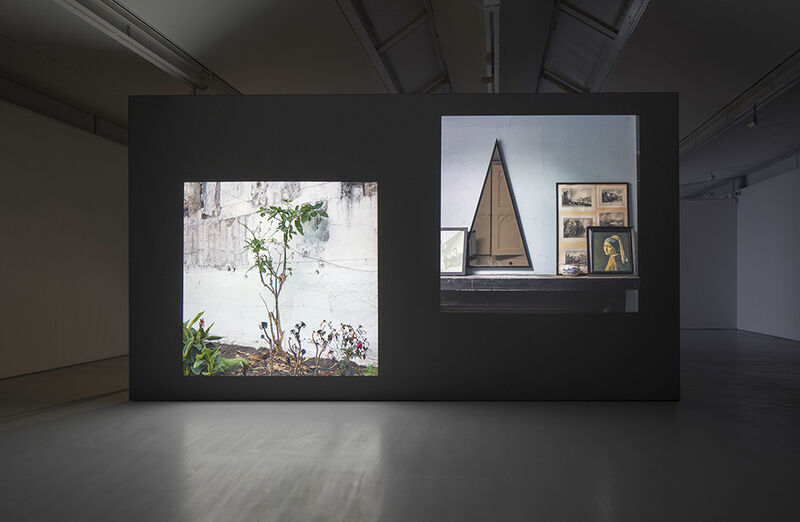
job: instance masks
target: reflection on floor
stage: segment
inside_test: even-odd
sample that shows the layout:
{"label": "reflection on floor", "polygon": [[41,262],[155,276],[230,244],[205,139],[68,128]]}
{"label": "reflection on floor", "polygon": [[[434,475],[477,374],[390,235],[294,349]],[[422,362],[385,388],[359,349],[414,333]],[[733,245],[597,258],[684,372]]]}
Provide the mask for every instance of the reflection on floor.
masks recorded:
{"label": "reflection on floor", "polygon": [[[682,333],[683,397],[682,402],[460,403],[117,403],[34,422],[41,414],[28,414],[24,425],[0,422],[0,485],[3,520],[368,520],[427,521],[562,520],[663,521],[694,520],[800,520],[796,491],[800,478],[800,343],[737,331],[686,331]],[[7,398],[8,383],[0,380],[4,413],[25,410]]]}

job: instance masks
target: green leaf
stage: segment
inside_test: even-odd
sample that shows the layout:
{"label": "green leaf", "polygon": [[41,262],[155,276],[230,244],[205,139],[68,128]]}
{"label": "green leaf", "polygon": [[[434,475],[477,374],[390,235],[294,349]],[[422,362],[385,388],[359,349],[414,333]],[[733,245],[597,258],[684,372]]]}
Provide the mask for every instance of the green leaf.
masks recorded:
{"label": "green leaf", "polygon": [[321,216],[327,218],[328,216],[328,214],[324,211],[320,211],[319,214]]}
{"label": "green leaf", "polygon": [[193,339],[189,339],[184,342],[183,351],[183,357],[186,358],[193,343]]}
{"label": "green leaf", "polygon": [[303,235],[304,233],[303,228],[301,224],[300,219],[297,219],[295,223],[297,229],[300,234]]}
{"label": "green leaf", "polygon": [[222,338],[223,337],[214,335],[213,336],[209,336],[205,339],[209,341],[218,340]]}
{"label": "green leaf", "polygon": [[203,315],[204,311],[201,311],[194,317],[188,325],[189,328],[191,328],[200,318]]}
{"label": "green leaf", "polygon": [[312,207],[317,209],[322,207],[324,203],[324,202],[321,201],[317,203]]}

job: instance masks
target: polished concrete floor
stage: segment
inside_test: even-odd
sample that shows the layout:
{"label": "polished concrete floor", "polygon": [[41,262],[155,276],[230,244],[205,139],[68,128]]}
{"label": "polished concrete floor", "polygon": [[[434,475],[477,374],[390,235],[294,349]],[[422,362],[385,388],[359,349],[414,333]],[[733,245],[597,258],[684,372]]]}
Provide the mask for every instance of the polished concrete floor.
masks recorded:
{"label": "polished concrete floor", "polygon": [[20,406],[25,383],[0,381],[0,520],[263,521],[509,521],[675,521],[800,520],[800,343],[737,331],[686,331],[682,333],[683,398],[680,402],[542,403],[128,403],[105,382],[90,401],[40,399]]}

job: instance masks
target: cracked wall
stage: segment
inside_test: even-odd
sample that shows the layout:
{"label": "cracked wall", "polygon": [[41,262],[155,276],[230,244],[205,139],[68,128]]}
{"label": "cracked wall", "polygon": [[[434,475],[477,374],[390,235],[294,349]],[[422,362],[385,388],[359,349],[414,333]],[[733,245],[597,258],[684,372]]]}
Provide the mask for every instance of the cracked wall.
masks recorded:
{"label": "cracked wall", "polygon": [[377,291],[377,183],[303,182],[200,182],[184,184],[184,321],[203,311],[208,324],[215,322],[213,332],[224,337],[223,342],[248,346],[264,346],[257,324],[267,319],[262,297],[269,302],[269,293],[260,283],[257,272],[249,269],[253,263],[244,247],[249,229],[270,231],[268,221],[257,214],[260,206],[279,205],[285,199],[292,199],[292,205],[322,201],[329,219],[313,218],[304,228],[305,234],[292,239],[289,263],[294,268],[281,293],[280,308],[285,333],[301,320],[307,324],[305,336],[323,320],[363,325],[367,332],[370,348],[367,361],[376,365],[378,356]]}

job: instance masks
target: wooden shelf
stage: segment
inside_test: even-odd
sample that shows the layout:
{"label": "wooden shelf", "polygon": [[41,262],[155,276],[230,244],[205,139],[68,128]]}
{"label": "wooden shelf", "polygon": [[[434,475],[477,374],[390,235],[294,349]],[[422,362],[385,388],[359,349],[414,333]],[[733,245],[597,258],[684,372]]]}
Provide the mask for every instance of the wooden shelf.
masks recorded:
{"label": "wooden shelf", "polygon": [[624,312],[626,308],[626,295],[628,290],[639,290],[640,278],[634,275],[616,275],[612,276],[598,275],[572,276],[520,274],[477,274],[464,276],[440,276],[441,307],[444,311],[543,312]]}
{"label": "wooden shelf", "polygon": [[600,275],[567,276],[555,275],[534,275],[530,274],[508,275],[477,274],[462,276],[441,276],[441,290],[452,291],[598,291],[634,290],[639,288],[639,277],[634,275],[616,275],[612,276]]}

